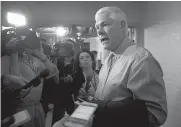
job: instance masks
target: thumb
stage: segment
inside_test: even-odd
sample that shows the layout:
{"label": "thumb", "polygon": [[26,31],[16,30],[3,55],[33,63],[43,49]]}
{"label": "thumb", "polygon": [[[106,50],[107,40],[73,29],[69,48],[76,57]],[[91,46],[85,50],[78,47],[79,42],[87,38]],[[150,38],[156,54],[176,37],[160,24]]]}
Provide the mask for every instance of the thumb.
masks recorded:
{"label": "thumb", "polygon": [[21,79],[23,82],[24,84],[25,82],[25,84],[29,82],[30,81],[24,78],[22,76]]}
{"label": "thumb", "polygon": [[21,86],[25,86],[27,84],[25,83],[21,80],[19,80],[18,84]]}
{"label": "thumb", "polygon": [[66,120],[71,116],[67,115],[65,116],[59,121],[54,124],[53,127],[64,127],[64,125],[63,125]]}

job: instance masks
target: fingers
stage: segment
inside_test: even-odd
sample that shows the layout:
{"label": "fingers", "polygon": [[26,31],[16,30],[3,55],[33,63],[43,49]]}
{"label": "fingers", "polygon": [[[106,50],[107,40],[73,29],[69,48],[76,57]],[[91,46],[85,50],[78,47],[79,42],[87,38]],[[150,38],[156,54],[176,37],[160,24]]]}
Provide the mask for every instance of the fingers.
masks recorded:
{"label": "fingers", "polygon": [[81,94],[86,94],[86,92],[82,87],[80,90]]}
{"label": "fingers", "polygon": [[64,78],[64,82],[67,83],[72,82],[73,79],[72,78],[67,76],[67,77]]}
{"label": "fingers", "polygon": [[72,76],[70,75],[67,76],[68,80],[70,80],[71,83],[73,80]]}
{"label": "fingers", "polygon": [[25,79],[21,77],[17,77],[16,75],[16,78],[17,80],[13,82],[21,87],[26,85],[29,81],[28,81]]}
{"label": "fingers", "polygon": [[84,101],[82,102],[80,103],[82,104],[89,104],[89,102]]}
{"label": "fingers", "polygon": [[49,110],[53,109],[54,108],[54,104],[49,104],[48,106]]}
{"label": "fingers", "polygon": [[66,120],[71,116],[67,115],[64,117],[59,121],[54,124],[53,127],[66,127],[63,125]]}
{"label": "fingers", "polygon": [[27,88],[29,89],[22,89],[20,92],[20,97],[23,98],[29,94],[31,90],[31,88]]}
{"label": "fingers", "polygon": [[82,104],[78,101],[73,102],[78,106]]}
{"label": "fingers", "polygon": [[84,93],[81,89],[79,92],[80,95],[84,95]]}
{"label": "fingers", "polygon": [[64,82],[67,83],[68,83],[68,81],[67,76],[65,79],[64,77]]}

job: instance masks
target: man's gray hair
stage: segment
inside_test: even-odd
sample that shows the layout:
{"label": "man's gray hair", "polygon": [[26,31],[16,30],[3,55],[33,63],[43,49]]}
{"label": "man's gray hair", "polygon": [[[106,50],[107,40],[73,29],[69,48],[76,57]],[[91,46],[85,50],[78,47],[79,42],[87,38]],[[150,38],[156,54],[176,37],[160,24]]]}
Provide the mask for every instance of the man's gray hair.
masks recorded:
{"label": "man's gray hair", "polygon": [[125,14],[124,11],[117,7],[113,6],[109,7],[104,7],[98,10],[95,16],[95,20],[97,16],[101,13],[108,13],[111,19],[112,18],[113,20],[120,21],[125,20],[127,26],[127,19]]}

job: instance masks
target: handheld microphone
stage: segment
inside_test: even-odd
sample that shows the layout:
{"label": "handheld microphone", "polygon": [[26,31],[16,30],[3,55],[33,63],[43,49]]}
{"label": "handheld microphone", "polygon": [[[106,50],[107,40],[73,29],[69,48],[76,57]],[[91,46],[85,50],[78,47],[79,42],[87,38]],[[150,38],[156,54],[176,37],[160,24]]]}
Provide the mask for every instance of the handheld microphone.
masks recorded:
{"label": "handheld microphone", "polygon": [[37,87],[41,82],[41,78],[46,78],[50,73],[51,72],[47,69],[44,69],[40,74],[40,75],[35,78],[28,83],[26,83],[28,84],[24,86],[19,89],[26,89],[32,87],[30,86]]}
{"label": "handheld microphone", "polygon": [[20,96],[20,92],[22,89],[26,89],[32,87],[30,86],[37,87],[41,82],[41,78],[46,78],[50,73],[51,72],[47,69],[44,69],[40,74],[40,75],[35,78],[28,83],[24,86],[19,89],[16,89],[14,92],[14,94],[17,100],[17,97],[19,100]]}

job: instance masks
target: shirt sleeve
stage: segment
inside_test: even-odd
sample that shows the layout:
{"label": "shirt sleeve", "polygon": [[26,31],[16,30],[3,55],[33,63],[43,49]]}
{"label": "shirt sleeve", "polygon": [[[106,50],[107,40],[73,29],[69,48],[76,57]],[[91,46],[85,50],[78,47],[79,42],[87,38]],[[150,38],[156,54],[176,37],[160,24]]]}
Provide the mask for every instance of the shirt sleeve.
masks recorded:
{"label": "shirt sleeve", "polygon": [[135,57],[133,64],[132,64],[129,77],[127,87],[132,91],[134,99],[140,100],[144,100],[146,104],[149,115],[149,120],[150,124],[158,126],[162,125],[166,121],[167,115],[167,104],[166,95],[165,84],[163,78],[163,73],[159,63],[154,58],[150,53]]}

